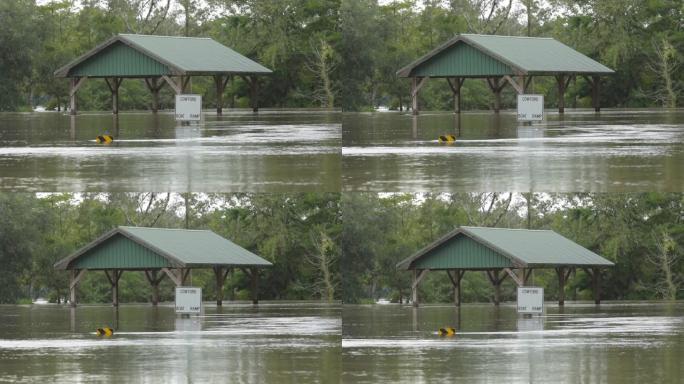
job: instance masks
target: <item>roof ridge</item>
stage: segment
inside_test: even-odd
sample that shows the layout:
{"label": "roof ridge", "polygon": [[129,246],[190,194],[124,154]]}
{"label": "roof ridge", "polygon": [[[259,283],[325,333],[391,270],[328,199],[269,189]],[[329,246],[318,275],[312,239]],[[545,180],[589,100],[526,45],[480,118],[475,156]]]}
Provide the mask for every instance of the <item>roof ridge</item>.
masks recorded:
{"label": "roof ridge", "polygon": [[555,38],[551,37],[544,37],[526,36],[522,36],[502,35],[497,35],[477,34],[461,34],[459,35],[468,36],[474,36],[495,37],[515,38],[526,39],[541,39],[556,40]]}
{"label": "roof ridge", "polygon": [[180,231],[194,231],[209,232],[214,233],[213,231],[206,229],[195,229],[173,228],[151,227],[131,226],[118,226],[118,228],[126,228],[145,229],[164,230],[173,231],[171,230]]}
{"label": "roof ridge", "polygon": [[160,35],[142,34],[135,34],[119,33],[116,35],[123,36],[134,36],[153,37],[164,38],[185,39],[198,39],[213,40],[212,38],[208,37],[203,37],[181,36]]}
{"label": "roof ridge", "polygon": [[511,228],[493,227],[471,226],[460,226],[460,227],[465,228],[469,228],[490,229],[500,230],[521,231],[528,231],[551,232],[556,233],[556,232],[550,229],[535,229],[515,228]]}

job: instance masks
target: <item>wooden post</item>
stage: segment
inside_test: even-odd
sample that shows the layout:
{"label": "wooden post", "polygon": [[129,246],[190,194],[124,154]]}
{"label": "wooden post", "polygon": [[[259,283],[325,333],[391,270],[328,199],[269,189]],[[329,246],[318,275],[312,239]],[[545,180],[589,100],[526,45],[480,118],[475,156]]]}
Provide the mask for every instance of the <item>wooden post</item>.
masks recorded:
{"label": "wooden post", "polygon": [[251,77],[251,81],[250,88],[251,89],[250,100],[253,112],[255,113],[258,112],[259,107],[258,106],[258,98],[259,86],[257,77]]}
{"label": "wooden post", "polygon": [[151,301],[153,306],[158,305],[159,301],[159,285],[162,279],[164,278],[165,274],[161,274],[157,276],[158,270],[153,270],[147,271],[146,269],[145,274],[148,281],[152,287],[152,294]]}
{"label": "wooden post", "polygon": [[258,303],[258,298],[259,280],[259,276],[258,269],[256,268],[251,268],[251,283],[252,303],[255,305],[259,304]]}
{"label": "wooden post", "polygon": [[223,289],[226,278],[231,269],[227,268],[223,268],[218,266],[214,266],[213,269],[215,275],[216,281],[216,306],[222,306],[223,294]]}
{"label": "wooden post", "polygon": [[418,285],[420,282],[425,276],[429,270],[427,269],[422,270],[418,270],[414,269],[413,272],[412,295],[412,299],[413,305],[414,307],[418,307],[419,303],[418,294]]}
{"label": "wooden post", "polygon": [[452,283],[454,290],[454,306],[460,307],[462,302],[461,285],[461,281],[465,273],[465,270],[455,269],[452,275],[452,271],[448,270],[447,269],[447,273]]}
{"label": "wooden post", "polygon": [[220,116],[222,115],[223,99],[223,95],[225,88],[227,84],[230,79],[230,76],[225,76],[219,75],[215,75],[214,80],[216,88],[216,107],[217,115]]}
{"label": "wooden post", "polygon": [[419,91],[425,83],[429,77],[424,77],[420,78],[416,77],[412,77],[411,97],[412,97],[412,115],[419,115],[418,96]]}
{"label": "wooden post", "polygon": [[461,88],[465,80],[466,79],[461,77],[449,78],[447,77],[446,79],[452,91],[454,100],[454,113],[461,113]]}
{"label": "wooden post", "polygon": [[[414,269],[413,272],[412,293],[412,305],[415,307],[419,306],[418,305],[418,294],[417,290],[418,282],[418,270]],[[415,79],[414,77],[414,81],[415,83]]]}
{"label": "wooden post", "polygon": [[71,79],[70,96],[70,115],[77,115],[77,92],[78,90],[87,78],[87,77],[75,77]]}
{"label": "wooden post", "polygon": [[494,94],[495,98],[494,105],[494,112],[499,113],[501,106],[501,93],[503,89],[507,83],[504,79],[502,82],[502,77],[493,77],[491,78],[486,78],[487,83]]}
{"label": "wooden post", "polygon": [[150,78],[145,78],[144,80],[146,84],[152,95],[152,103],[151,108],[153,113],[157,113],[159,108],[159,93],[165,82],[163,81],[158,81],[161,79],[158,77],[154,77]]}
{"label": "wooden post", "polygon": [[600,280],[601,278],[600,269],[596,267],[594,268],[584,268],[584,271],[589,275],[592,280],[592,288],[595,305],[599,305],[600,303],[601,285]]}
{"label": "wooden post", "polygon": [[109,281],[112,288],[112,304],[115,308],[119,306],[119,296],[118,283],[121,276],[124,270],[118,270],[114,269],[112,275],[110,275],[109,270],[104,270],[106,276]]}
{"label": "wooden post", "polygon": [[107,85],[110,90],[112,97],[112,110],[113,114],[118,114],[119,110],[119,104],[118,91],[121,84],[123,80],[123,78],[112,77],[114,78],[104,78]]}
{"label": "wooden post", "polygon": [[600,112],[600,102],[599,98],[600,92],[600,76],[594,76],[590,77],[588,76],[584,76],[585,80],[589,83],[592,89],[592,105],[596,112]]}
{"label": "wooden post", "polygon": [[563,267],[556,267],[555,270],[557,274],[559,285],[558,302],[559,306],[564,306],[565,296],[564,288],[567,280],[572,270],[571,268]]}
{"label": "wooden post", "polygon": [[592,98],[594,106],[595,112],[600,112],[600,77],[598,76],[593,76],[593,98]]}
{"label": "wooden post", "polygon": [[69,288],[70,288],[70,305],[75,308],[77,304],[77,290],[78,284],[83,275],[86,271],[86,269],[79,270],[74,268],[71,272],[71,276]]}
{"label": "wooden post", "polygon": [[501,292],[500,288],[503,281],[508,275],[504,272],[500,277],[499,275],[500,269],[487,270],[486,273],[490,281],[493,285],[495,290],[494,295],[494,303],[497,307],[499,305],[501,297]]}
{"label": "wooden post", "polygon": [[601,294],[601,276],[600,269],[598,268],[593,268],[593,286],[594,300],[596,305],[599,305],[601,300],[600,298]]}
{"label": "wooden post", "polygon": [[556,75],[555,78],[557,82],[558,88],[558,109],[560,114],[564,113],[565,100],[564,99],[567,88],[572,78],[571,76],[567,76],[562,74],[560,75]]}
{"label": "wooden post", "polygon": [[532,274],[532,268],[526,268],[528,269],[523,269],[523,285],[527,285],[529,279]]}

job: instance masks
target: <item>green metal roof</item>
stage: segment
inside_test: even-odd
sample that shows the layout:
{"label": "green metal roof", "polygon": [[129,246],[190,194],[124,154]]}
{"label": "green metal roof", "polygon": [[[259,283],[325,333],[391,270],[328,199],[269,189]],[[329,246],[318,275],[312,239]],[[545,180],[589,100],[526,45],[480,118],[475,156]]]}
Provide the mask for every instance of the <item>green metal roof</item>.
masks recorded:
{"label": "green metal roof", "polygon": [[[498,76],[505,74],[534,75],[561,74],[592,74],[597,75],[614,73],[613,70],[552,38],[464,34],[460,34],[398,71],[397,74],[402,77],[422,76],[427,77],[448,77],[452,76],[475,77]],[[463,44],[472,47],[477,54],[471,50],[462,50]],[[501,67],[508,67],[511,73],[502,73]],[[491,64],[491,60],[498,61],[497,67]],[[493,66],[494,70],[484,73],[487,69]],[[471,63],[475,65],[468,66],[463,63]]]}
{"label": "green metal roof", "polygon": [[271,70],[256,62],[209,38],[182,37],[126,34],[120,34],[104,42],[55,72],[55,76],[64,77],[86,76],[91,77],[133,77],[171,75],[254,74],[271,74]]}
{"label": "green metal roof", "polygon": [[208,230],[193,230],[135,227],[120,226],[100,237],[71,255],[56,263],[54,268],[61,269],[150,269],[166,267],[198,267],[221,266],[252,267],[270,267],[271,263],[255,254]]}
{"label": "green metal roof", "polygon": [[515,268],[531,268],[563,266],[580,267],[607,267],[615,265],[608,260],[551,230],[536,230],[472,227],[463,226],[451,232],[396,265],[401,269],[490,269],[510,267]]}

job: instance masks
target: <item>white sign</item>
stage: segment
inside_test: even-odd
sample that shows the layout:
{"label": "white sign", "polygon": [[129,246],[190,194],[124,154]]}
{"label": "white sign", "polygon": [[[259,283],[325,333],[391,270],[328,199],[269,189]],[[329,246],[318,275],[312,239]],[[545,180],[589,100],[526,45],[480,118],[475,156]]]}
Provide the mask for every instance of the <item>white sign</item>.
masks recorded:
{"label": "white sign", "polygon": [[202,290],[198,287],[176,287],[175,294],[175,307],[176,313],[185,314],[198,314],[201,312],[202,298]]}
{"label": "white sign", "polygon": [[517,313],[543,313],[544,297],[544,289],[540,287],[517,287]]}
{"label": "white sign", "polygon": [[180,121],[200,121],[201,117],[201,95],[191,94],[183,94],[181,95],[176,95],[175,104],[175,120]]}
{"label": "white sign", "polygon": [[528,94],[519,94],[517,97],[517,121],[542,121],[543,119],[544,95]]}

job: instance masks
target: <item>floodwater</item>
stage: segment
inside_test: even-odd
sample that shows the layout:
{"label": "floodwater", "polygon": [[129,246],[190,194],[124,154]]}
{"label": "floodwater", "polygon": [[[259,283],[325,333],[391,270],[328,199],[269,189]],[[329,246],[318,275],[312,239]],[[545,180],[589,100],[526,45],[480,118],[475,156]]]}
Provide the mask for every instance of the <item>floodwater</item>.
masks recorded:
{"label": "floodwater", "polygon": [[[73,117],[54,112],[42,113],[0,113],[0,189],[16,191],[93,191],[104,192],[137,191],[204,192],[241,191],[255,192],[340,191],[341,113],[316,110],[263,110],[258,113],[230,111],[219,117],[214,114],[206,114],[201,124],[183,126],[176,122],[171,113],[123,113],[117,118],[110,113],[83,113]],[[115,136],[111,145],[96,144],[95,137],[104,134]]]}
{"label": "floodwater", "polygon": [[[438,382],[491,383],[684,383],[684,302],[672,304],[639,303],[589,305],[571,304],[562,309],[555,306],[548,307],[544,315],[531,318],[518,317],[515,306],[505,304],[498,308],[491,305],[464,305],[459,312],[454,306],[424,306],[417,309],[399,305],[343,306],[343,382],[399,382],[416,383]],[[441,337],[436,334],[439,327],[454,326],[457,330],[455,337]]]}
{"label": "floodwater", "polygon": [[[503,112],[499,115],[489,112],[465,112],[459,117],[449,112],[424,112],[416,118],[409,114],[396,112],[344,113],[343,118],[342,174],[344,191],[395,191],[412,192],[425,191],[440,192],[523,191],[586,192],[684,191],[684,110],[675,110],[602,110],[600,114],[585,110],[565,112],[564,116],[548,110],[543,122],[530,124],[518,123],[512,111]],[[438,143],[438,136],[447,134],[457,136],[454,144]]]}
{"label": "floodwater", "polygon": [[[257,309],[247,305],[226,305],[221,309],[207,307],[203,316],[187,318],[176,317],[172,306],[124,305],[117,311],[110,306],[80,306],[74,309],[55,305],[0,306],[0,382],[135,382],[168,383],[243,382],[247,383],[284,382],[338,382],[341,372],[341,355],[340,338],[341,330],[340,307],[308,303],[273,304],[261,303]],[[113,338],[103,338],[95,335],[95,329],[105,326],[116,328]]]}

